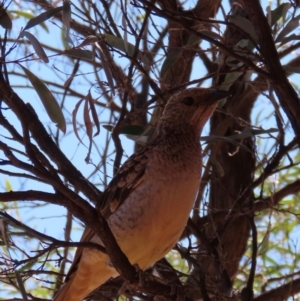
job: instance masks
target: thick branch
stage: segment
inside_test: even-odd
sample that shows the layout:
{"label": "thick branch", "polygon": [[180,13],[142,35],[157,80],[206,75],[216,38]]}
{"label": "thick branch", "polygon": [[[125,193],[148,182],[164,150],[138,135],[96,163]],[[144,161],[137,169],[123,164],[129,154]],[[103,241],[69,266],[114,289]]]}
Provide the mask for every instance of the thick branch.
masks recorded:
{"label": "thick branch", "polygon": [[257,297],[252,300],[256,301],[280,301],[285,300],[289,297],[299,293],[300,291],[300,279],[296,279],[289,282],[277,288],[264,293]]}
{"label": "thick branch", "polygon": [[288,80],[285,72],[283,69],[275,46],[270,27],[261,7],[259,0],[246,1],[244,0],[243,5],[245,9],[248,13],[257,34],[261,53],[270,76],[277,96],[282,107],[289,119],[297,137],[298,144],[300,145],[300,122],[299,118],[300,104],[297,94]]}

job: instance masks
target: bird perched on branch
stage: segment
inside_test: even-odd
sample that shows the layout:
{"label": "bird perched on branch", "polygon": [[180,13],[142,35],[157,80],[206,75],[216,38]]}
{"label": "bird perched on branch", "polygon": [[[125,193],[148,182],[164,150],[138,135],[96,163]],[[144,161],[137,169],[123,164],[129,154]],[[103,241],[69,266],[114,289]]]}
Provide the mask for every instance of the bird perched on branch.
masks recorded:
{"label": "bird perched on branch", "polygon": [[[199,141],[202,128],[215,109],[219,100],[229,96],[228,92],[219,90],[196,88],[190,88],[173,95],[168,102],[154,132],[154,138],[126,161],[107,187],[100,199],[98,208],[107,221],[120,247],[131,263],[136,264],[143,270],[150,267],[172,249],[179,239],[185,227],[199,187],[202,163],[201,148]],[[55,296],[54,301],[80,301],[112,277],[118,276],[107,255],[95,249],[85,248],[78,248],[72,265],[66,278],[65,283]],[[90,228],[86,228],[80,241],[89,241],[103,245],[102,241]]]}

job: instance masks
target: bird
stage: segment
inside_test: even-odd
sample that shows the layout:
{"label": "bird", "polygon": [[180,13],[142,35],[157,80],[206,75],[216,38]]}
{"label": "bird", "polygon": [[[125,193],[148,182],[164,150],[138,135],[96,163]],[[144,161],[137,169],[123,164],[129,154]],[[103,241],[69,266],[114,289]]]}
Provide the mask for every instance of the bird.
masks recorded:
{"label": "bird", "polygon": [[[202,160],[200,140],[200,135],[205,124],[217,107],[218,101],[229,96],[229,92],[217,89],[193,87],[181,91],[170,97],[157,124],[151,140],[125,161],[106,188],[100,198],[97,208],[106,220],[118,244],[131,263],[144,270],[152,266],[172,249],[180,238],[186,225],[196,197],[201,177]],[[52,301],[81,301],[100,286],[110,279],[119,275],[106,254],[92,248],[82,248],[78,247],[73,262],[63,284]],[[101,240],[92,229],[87,227],[82,234],[81,242],[91,242],[103,245]]]}

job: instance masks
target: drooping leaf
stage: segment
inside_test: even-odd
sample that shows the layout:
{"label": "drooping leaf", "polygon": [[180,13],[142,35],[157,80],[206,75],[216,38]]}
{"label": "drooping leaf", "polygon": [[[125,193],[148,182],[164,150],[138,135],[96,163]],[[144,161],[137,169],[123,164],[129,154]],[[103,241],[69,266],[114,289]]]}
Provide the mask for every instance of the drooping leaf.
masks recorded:
{"label": "drooping leaf", "polygon": [[8,224],[5,220],[1,218],[0,221],[0,235],[1,239],[4,243],[4,244],[6,247],[7,254],[9,251],[9,243],[10,239],[8,233]]}
{"label": "drooping leaf", "polygon": [[214,142],[218,142],[222,141],[223,142],[227,142],[236,146],[250,153],[252,153],[252,151],[244,145],[241,143],[227,137],[220,136],[216,136],[212,135],[211,136],[203,137],[202,136],[200,140],[205,141],[208,143]]}
{"label": "drooping leaf", "polygon": [[[271,24],[270,22],[271,27],[281,18],[285,19],[286,14],[288,10],[291,6],[291,4],[289,3],[283,3],[278,6],[278,7],[273,10],[271,10],[270,19],[271,17]],[[267,15],[267,19],[269,16],[269,12]]]}
{"label": "drooping leaf", "polygon": [[[254,45],[252,41],[248,39],[241,39],[236,45],[236,47],[238,47],[246,49],[250,52],[252,52],[252,49],[253,51],[255,45]],[[244,55],[249,57],[249,53],[247,53]],[[240,54],[243,55],[243,53]]]}
{"label": "drooping leaf", "polygon": [[73,73],[65,82],[64,84],[64,88],[68,88],[72,82],[75,76]]}
{"label": "drooping leaf", "polygon": [[230,86],[238,80],[243,73],[244,72],[237,71],[235,72],[231,72],[226,75],[225,78],[224,82],[222,84],[222,89],[224,88],[229,89]]}
{"label": "drooping leaf", "polygon": [[[139,125],[127,125],[123,127],[122,127],[120,131],[118,132],[121,134],[133,135],[138,136],[142,135],[145,131],[146,131],[147,127]],[[113,126],[111,125],[102,125],[106,130],[111,131],[113,130]],[[146,134],[149,135],[150,133]]]}
{"label": "drooping leaf", "polygon": [[48,88],[39,78],[26,68],[21,65],[20,65],[23,70],[39,96],[45,108],[48,115],[53,122],[57,124],[58,128],[63,132],[65,133],[66,129],[66,123],[61,109],[59,105],[51,92]]}
{"label": "drooping leaf", "polygon": [[[133,125],[126,125],[121,128],[119,132],[121,134],[125,134],[127,138],[141,145],[145,145],[148,141],[148,137],[154,132],[154,128],[148,125],[149,126]],[[107,130],[111,132],[113,130],[113,126],[111,125],[103,125],[103,127]]]}
{"label": "drooping leaf", "polygon": [[71,6],[69,0],[65,0],[63,4],[62,21],[65,27],[65,33],[66,41],[67,41],[72,44],[73,44],[72,40],[70,36],[70,31],[71,13]]}
{"label": "drooping leaf", "polygon": [[76,136],[80,143],[84,145],[84,144],[80,138],[78,134],[77,128],[76,125],[76,118],[78,110],[80,106],[84,99],[81,99],[76,105],[72,113],[72,123],[74,132]]}
{"label": "drooping leaf", "polygon": [[282,46],[289,42],[293,41],[300,40],[300,35],[296,34],[292,33],[294,34],[290,34],[289,36],[285,37],[281,40],[280,46]]}
{"label": "drooping leaf", "polygon": [[23,37],[25,36],[29,40],[33,47],[38,57],[44,61],[46,63],[50,62],[49,61],[48,57],[45,52],[41,45],[35,36],[33,36],[30,32],[24,31],[22,31],[19,37]]}
{"label": "drooping leaf", "polygon": [[43,22],[47,20],[56,14],[62,11],[63,10],[63,6],[61,6],[49,10],[43,13],[42,13],[36,17],[30,19],[26,25],[23,30],[25,30],[35,26],[42,23]]}
{"label": "drooping leaf", "polygon": [[99,43],[95,43],[95,46],[98,48],[104,72],[105,72],[107,79],[109,85],[113,94],[114,96],[115,94],[115,92],[114,87],[112,74],[109,66],[107,62],[107,59]]}
{"label": "drooping leaf", "polygon": [[299,25],[300,14],[298,16],[290,20],[287,24],[282,30],[277,37],[275,41],[276,42],[280,42],[291,32],[296,29]]}
{"label": "drooping leaf", "polygon": [[15,15],[23,17],[27,19],[31,19],[34,18],[34,15],[31,13],[27,11],[13,10],[8,11],[13,14],[17,14]]}
{"label": "drooping leaf", "polygon": [[78,58],[87,60],[92,61],[94,58],[93,52],[89,50],[79,49],[72,48],[72,49],[65,50],[64,52],[66,55]]}
{"label": "drooping leaf", "polygon": [[98,37],[93,35],[90,35],[86,37],[77,47],[77,48],[92,44],[93,44],[99,40],[99,38]]}
{"label": "drooping leaf", "polygon": [[247,138],[258,135],[264,134],[268,134],[278,132],[278,129],[274,128],[266,129],[256,129],[248,128],[246,127],[241,133],[233,135],[223,137],[219,136],[211,136],[213,135],[207,136],[202,136],[200,139],[204,141],[208,141],[212,138],[213,139],[220,137],[218,138],[224,138],[232,140],[239,140]]}
{"label": "drooping leaf", "polygon": [[122,25],[124,29],[124,45],[125,51],[126,53],[130,52],[128,50],[128,44],[127,29],[127,25],[125,16],[123,13],[122,18]]}
{"label": "drooping leaf", "polygon": [[[128,48],[127,52],[125,48],[125,44],[124,40],[118,37],[108,34],[104,34],[103,37],[108,44],[112,47],[116,48],[124,52],[124,53],[128,53],[129,56],[133,56],[135,52],[135,45],[132,44],[128,42],[127,44]],[[141,52],[139,50],[137,56],[145,65],[149,65],[149,61],[148,58]]]}
{"label": "drooping leaf", "polygon": [[[16,14],[18,16],[24,17],[26,19],[30,19],[34,18],[34,15],[33,14],[28,12],[28,11],[11,10],[10,9],[10,13]],[[44,22],[40,23],[40,24],[45,30],[45,31],[49,32],[48,28]]]}
{"label": "drooping leaf", "polygon": [[233,15],[229,17],[230,22],[234,24],[238,27],[242,29],[244,32],[248,33],[253,40],[253,41],[257,43],[258,41],[258,37],[254,28],[253,24],[247,19],[237,15]]}
{"label": "drooping leaf", "polygon": [[84,121],[86,128],[86,132],[89,139],[90,140],[92,140],[92,134],[93,130],[92,128],[92,124],[89,113],[89,103],[86,99],[84,106]]}
{"label": "drooping leaf", "polygon": [[91,119],[89,113],[89,102],[86,98],[84,106],[84,122],[86,129],[86,133],[89,139],[89,142],[88,153],[85,159],[85,160],[88,164],[90,161],[90,156],[92,145],[93,123],[92,125]]}
{"label": "drooping leaf", "polygon": [[230,143],[248,152],[252,153],[252,151],[242,144],[235,140],[240,140],[251,137],[257,135],[268,133],[278,132],[278,129],[272,128],[266,130],[264,129],[256,129],[246,128],[240,133],[235,135],[225,136],[219,136],[213,135],[207,136],[203,136],[199,139],[202,141],[205,141],[209,143],[212,142],[216,142],[221,141]]}
{"label": "drooping leaf", "polygon": [[98,115],[96,111],[94,99],[92,97],[90,91],[89,92],[87,96],[87,100],[88,100],[92,115],[93,119],[93,121],[97,129],[97,131],[94,135],[94,137],[98,135],[100,132],[100,123],[98,117]]}
{"label": "drooping leaf", "polygon": [[12,22],[3,5],[4,4],[0,4],[0,24],[3,28],[8,30],[12,29]]}

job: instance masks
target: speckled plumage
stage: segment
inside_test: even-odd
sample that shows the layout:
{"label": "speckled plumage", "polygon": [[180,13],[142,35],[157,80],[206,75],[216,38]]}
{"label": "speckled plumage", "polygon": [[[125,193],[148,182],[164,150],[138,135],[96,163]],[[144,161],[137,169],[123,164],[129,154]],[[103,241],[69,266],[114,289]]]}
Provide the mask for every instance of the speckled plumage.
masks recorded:
{"label": "speckled plumage", "polygon": [[[128,159],[123,165],[105,190],[97,207],[106,219],[119,245],[132,264],[138,264],[141,269],[148,268],[165,255],[176,244],[185,226],[194,202],[200,180],[201,166],[201,149],[199,141],[201,131],[204,125],[216,107],[218,100],[228,96],[227,92],[209,89],[191,88],[172,96],[167,105],[154,133],[153,140]],[[66,278],[66,282],[53,300],[58,301],[80,301],[90,293],[110,278],[119,275],[111,265],[108,256],[94,249],[88,249],[78,248],[72,265]],[[102,244],[101,239],[95,235],[91,229],[86,228],[80,241],[91,241]]]}

